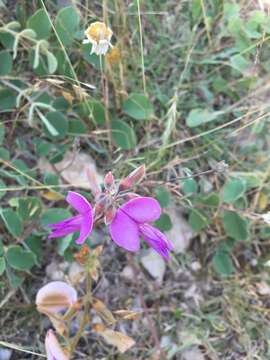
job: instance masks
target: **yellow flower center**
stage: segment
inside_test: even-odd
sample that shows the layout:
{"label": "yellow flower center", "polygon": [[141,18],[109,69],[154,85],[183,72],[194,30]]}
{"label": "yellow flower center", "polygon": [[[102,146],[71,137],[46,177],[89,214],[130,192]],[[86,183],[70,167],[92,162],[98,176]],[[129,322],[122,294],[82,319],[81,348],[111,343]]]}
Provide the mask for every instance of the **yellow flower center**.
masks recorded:
{"label": "yellow flower center", "polygon": [[98,44],[100,40],[105,40],[110,41],[111,35],[112,37],[112,32],[104,23],[100,22],[95,22],[90,25],[85,32],[85,33],[87,37],[90,41],[94,41]]}

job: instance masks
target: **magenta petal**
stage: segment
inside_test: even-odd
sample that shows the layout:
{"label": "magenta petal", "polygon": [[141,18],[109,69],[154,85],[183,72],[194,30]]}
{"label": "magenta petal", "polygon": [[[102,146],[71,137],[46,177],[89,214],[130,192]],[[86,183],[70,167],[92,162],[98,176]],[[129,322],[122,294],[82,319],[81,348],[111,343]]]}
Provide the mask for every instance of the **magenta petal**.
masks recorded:
{"label": "magenta petal", "polygon": [[139,225],[140,233],[148,244],[150,246],[162,256],[167,260],[169,259],[169,251],[173,250],[173,246],[172,244],[162,232],[158,229],[148,224]]}
{"label": "magenta petal", "polygon": [[66,201],[75,209],[80,213],[93,212],[91,204],[88,202],[86,198],[78,193],[70,191],[69,190],[67,197],[66,196]]}
{"label": "magenta petal", "polygon": [[119,208],[110,226],[110,233],[113,240],[117,245],[124,248],[129,251],[134,252],[138,251],[140,247],[139,231],[136,223],[127,215]]}
{"label": "magenta petal", "polygon": [[79,238],[74,241],[78,244],[83,244],[91,232],[93,227],[93,215],[91,211],[89,214],[85,214],[85,215],[82,220],[80,230],[80,234]]}
{"label": "magenta petal", "polygon": [[50,233],[49,238],[55,238],[64,236],[74,232],[80,230],[82,218],[81,214],[67,219],[59,222],[55,224],[49,224],[48,227],[49,227],[53,230],[51,234]]}
{"label": "magenta petal", "polygon": [[155,221],[160,217],[161,213],[161,208],[158,202],[158,201],[153,198],[149,197],[140,197],[131,200],[124,204],[120,209],[123,211],[134,220],[139,223],[151,222]]}

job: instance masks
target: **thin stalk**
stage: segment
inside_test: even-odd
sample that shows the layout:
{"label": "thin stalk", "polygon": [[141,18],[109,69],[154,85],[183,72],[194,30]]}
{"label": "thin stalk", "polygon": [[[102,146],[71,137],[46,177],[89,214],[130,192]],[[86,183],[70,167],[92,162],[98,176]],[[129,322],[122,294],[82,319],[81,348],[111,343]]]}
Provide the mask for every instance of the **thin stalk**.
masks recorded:
{"label": "thin stalk", "polygon": [[89,321],[89,315],[90,307],[92,300],[92,292],[91,294],[92,286],[92,281],[91,276],[87,270],[86,287],[86,292],[84,306],[84,311],[80,324],[78,331],[75,336],[71,342],[70,347],[70,355],[73,353],[80,339],[85,328],[85,327]]}
{"label": "thin stalk", "polygon": [[142,32],[141,14],[140,7],[140,0],[137,0],[137,4],[138,20],[139,26],[140,42],[141,60],[142,74],[143,90],[146,95],[146,83],[145,72],[144,55],[143,41]]}

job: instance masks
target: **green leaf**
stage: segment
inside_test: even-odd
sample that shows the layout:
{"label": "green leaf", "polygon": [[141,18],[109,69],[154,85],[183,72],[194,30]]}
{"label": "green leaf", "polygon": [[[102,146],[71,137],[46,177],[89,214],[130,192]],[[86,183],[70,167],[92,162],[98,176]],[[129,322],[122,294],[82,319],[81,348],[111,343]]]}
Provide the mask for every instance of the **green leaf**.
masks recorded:
{"label": "green leaf", "polygon": [[249,69],[251,65],[242,55],[238,54],[236,55],[235,55],[230,58],[230,62],[231,66],[232,67],[244,75],[245,71]]}
{"label": "green leaf", "polygon": [[69,234],[71,235],[64,236],[63,238],[58,239],[57,243],[58,243],[57,249],[60,256],[64,256],[64,255],[66,251],[69,247],[71,243],[73,238],[73,234]]}
{"label": "green leaf", "polygon": [[46,118],[50,125],[50,126],[56,130],[58,135],[54,135],[48,130],[48,126],[46,124],[44,129],[48,136],[58,140],[65,138],[66,135],[68,130],[68,121],[64,114],[58,111],[51,111],[46,114]]}
{"label": "green leaf", "polygon": [[0,214],[5,225],[7,229],[10,233],[12,235],[15,237],[19,237],[22,234],[23,228],[21,220],[17,213],[11,209],[7,209],[3,210],[0,210]]}
{"label": "green leaf", "polygon": [[41,237],[35,235],[35,234],[31,234],[27,239],[26,238],[24,242],[29,249],[29,250],[35,254],[36,258],[36,260],[39,260],[39,262],[42,258],[42,242],[43,242]]}
{"label": "green leaf", "polygon": [[222,251],[217,250],[212,260],[212,262],[214,269],[218,274],[227,276],[232,274],[234,272],[234,268],[230,254],[228,252]]}
{"label": "green leaf", "polygon": [[137,140],[136,139],[136,135],[133,129],[128,125],[124,122],[120,120],[113,120],[111,124],[112,128],[112,137],[115,144],[125,150],[129,150],[134,148],[136,145]]}
{"label": "green leaf", "polygon": [[5,192],[4,188],[6,189],[7,187],[3,180],[0,179],[0,200],[4,195],[5,197],[6,191]]}
{"label": "green leaf", "polygon": [[74,7],[70,6],[71,7],[66,7],[60,10],[57,15],[56,19],[55,24],[56,31],[61,41],[65,47],[71,45],[74,39],[75,34],[78,30],[78,26],[80,21],[79,13],[78,12]]}
{"label": "green leaf", "polygon": [[195,179],[189,178],[191,179],[188,179],[182,180],[182,186],[183,192],[187,195],[193,194],[197,192],[198,188],[198,187],[197,183]]}
{"label": "green leaf", "polygon": [[1,257],[4,253],[4,248],[2,240],[0,238],[0,255]]}
{"label": "green leaf", "polygon": [[0,90],[0,110],[11,110],[15,108],[16,104],[16,100],[17,96],[15,92],[11,90],[7,89],[2,89],[4,90]]}
{"label": "green leaf", "polygon": [[58,185],[59,183],[59,176],[55,174],[51,173],[45,173],[44,176],[44,183],[47,185]]}
{"label": "green leaf", "polygon": [[28,19],[27,23],[27,27],[33,30],[34,30],[37,35],[37,39],[46,39],[50,36],[51,28],[51,24],[49,19],[44,9],[39,9]]}
{"label": "green leaf", "polygon": [[5,126],[2,124],[0,124],[0,144],[2,144],[5,137]]}
{"label": "green leaf", "polygon": [[124,101],[123,106],[123,111],[128,115],[134,119],[137,120],[144,120],[148,119],[153,116],[154,112],[153,106],[152,105],[149,99],[144,95],[140,94],[137,94],[133,93],[135,94],[130,94],[128,98]]}
{"label": "green leaf", "polygon": [[75,119],[77,120],[70,120],[69,123],[69,128],[68,133],[72,135],[76,135],[85,134],[87,131],[86,124],[85,126],[84,122],[79,119]]}
{"label": "green leaf", "polygon": [[201,109],[199,108],[191,110],[186,120],[186,122],[187,126],[193,128],[212,121],[217,119],[217,117],[224,113],[221,111],[211,111],[207,109]]}
{"label": "green leaf", "polygon": [[223,198],[224,202],[228,203],[232,203],[238,199],[245,193],[246,189],[246,182],[241,179],[231,178],[225,184],[223,188]]}
{"label": "green leaf", "polygon": [[39,198],[35,197],[27,197],[25,198],[19,198],[18,201],[18,214],[21,218],[23,221],[32,220],[38,218],[41,213],[42,209],[41,202]]}
{"label": "green leaf", "polygon": [[42,215],[41,221],[41,225],[47,229],[47,226],[50,224],[56,223],[65,219],[69,218],[71,215],[71,214],[67,209],[61,208],[52,208],[48,210]]}
{"label": "green leaf", "polygon": [[63,111],[63,112],[67,111],[69,107],[69,103],[68,102],[63,96],[58,96],[60,97],[56,97],[52,104],[53,108],[58,111]]}
{"label": "green leaf", "polygon": [[249,233],[248,224],[247,220],[242,218],[239,214],[233,211],[225,211],[223,217],[223,224],[226,234],[236,240],[244,240],[248,239]]}
{"label": "green leaf", "polygon": [[104,125],[106,120],[105,113],[105,109],[102,103],[98,101],[92,101],[88,104],[90,104],[92,111],[92,117],[95,123],[99,125]]}
{"label": "green leaf", "polygon": [[12,70],[12,57],[9,52],[8,52],[4,50],[2,51],[0,51],[0,65],[1,63],[0,70],[0,76],[5,76],[9,74]]}
{"label": "green leaf", "polygon": [[220,199],[218,194],[216,193],[210,193],[210,194],[203,196],[199,196],[197,200],[203,204],[208,205],[206,206],[210,206],[217,207],[219,205]]}
{"label": "green leaf", "polygon": [[191,213],[189,215],[189,223],[192,229],[196,232],[198,232],[205,228],[208,224],[208,220],[207,219],[203,213],[195,209],[192,209]]}
{"label": "green leaf", "polygon": [[53,74],[56,71],[58,64],[57,58],[49,51],[46,52],[46,53],[48,65],[48,68],[49,74]]}
{"label": "green leaf", "polygon": [[169,206],[171,198],[170,193],[165,187],[161,186],[162,187],[158,187],[155,192],[156,196],[156,198],[159,202],[161,207],[164,208]]}
{"label": "green leaf", "polygon": [[88,63],[94,66],[97,70],[101,70],[101,62],[103,62],[103,60],[100,61],[100,57],[93,53],[94,54],[91,54],[91,50],[92,46],[91,44],[83,44],[82,48],[83,56],[83,57],[86,61]]}
{"label": "green leaf", "polygon": [[16,288],[20,286],[23,282],[24,281],[24,277],[22,275],[18,275],[8,266],[6,266],[6,271],[7,277],[12,288]]}
{"label": "green leaf", "polygon": [[160,218],[155,222],[155,226],[159,228],[162,231],[168,231],[172,229],[173,225],[169,215],[164,213],[162,214],[161,214]]}
{"label": "green leaf", "polygon": [[14,246],[10,246],[7,251],[6,256],[7,261],[9,265],[13,268],[18,270],[27,271],[31,269],[35,263],[35,256],[31,251],[25,250],[20,246],[16,245]]}
{"label": "green leaf", "polygon": [[0,257],[0,276],[3,274],[6,268],[5,259],[2,257]]}

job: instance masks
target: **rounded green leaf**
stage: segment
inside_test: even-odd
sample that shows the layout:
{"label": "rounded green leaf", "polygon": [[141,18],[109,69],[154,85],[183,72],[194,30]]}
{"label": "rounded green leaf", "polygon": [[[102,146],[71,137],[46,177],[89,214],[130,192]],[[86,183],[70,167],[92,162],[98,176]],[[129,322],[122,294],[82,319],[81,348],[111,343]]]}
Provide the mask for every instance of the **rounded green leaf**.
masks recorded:
{"label": "rounded green leaf", "polygon": [[112,137],[116,145],[120,147],[125,150],[129,150],[134,148],[136,146],[136,142],[137,142],[135,133],[133,129],[128,125],[124,122],[120,120],[113,120],[111,125],[112,127]]}
{"label": "rounded green leaf", "polygon": [[182,186],[183,192],[187,195],[193,194],[197,192],[198,188],[198,186],[196,180],[192,178],[188,179],[182,180]]}
{"label": "rounded green leaf", "polygon": [[162,231],[168,231],[172,229],[173,225],[169,215],[165,213],[161,214],[160,218],[155,222],[155,226],[159,228]]}
{"label": "rounded green leaf", "polygon": [[1,210],[0,213],[2,219],[7,229],[10,233],[12,235],[15,237],[19,237],[22,234],[23,228],[21,220],[17,213],[11,209],[4,209],[6,210]]}
{"label": "rounded green leaf", "polygon": [[27,197],[25,198],[19,198],[18,201],[18,213],[20,217],[23,221],[32,220],[38,218],[41,213],[42,210],[41,203],[40,199],[36,197]]}
{"label": "rounded green leaf", "polygon": [[2,51],[0,51],[0,76],[5,76],[9,74],[11,72],[12,68],[12,57],[10,53],[4,50]]}
{"label": "rounded green leaf", "polygon": [[0,144],[2,144],[4,140],[5,136],[5,128],[4,124],[0,124]]}
{"label": "rounded green leaf", "polygon": [[66,136],[68,129],[68,121],[64,114],[58,111],[50,111],[52,112],[48,112],[45,116],[47,120],[51,127],[55,129],[57,131],[58,135],[54,136],[48,131],[48,125],[44,126],[44,129],[47,134],[48,135],[54,139],[62,139]]}
{"label": "rounded green leaf", "polygon": [[35,256],[31,251],[25,250],[20,246],[16,245],[14,246],[10,246],[7,251],[6,256],[7,261],[10,266],[15,269],[19,270],[26,271],[31,269],[35,263]]}
{"label": "rounded green leaf", "polygon": [[149,99],[144,95],[140,94],[134,94],[136,93],[132,94],[124,101],[123,106],[123,111],[128,115],[134,119],[137,120],[143,120],[148,119],[152,116],[154,112],[153,107]]}
{"label": "rounded green leaf", "polygon": [[4,90],[0,90],[0,110],[12,110],[14,107],[15,109],[17,95],[14,91],[7,89],[2,89]]}
{"label": "rounded green leaf", "polygon": [[37,39],[47,39],[50,35],[51,28],[51,24],[46,12],[44,9],[39,9],[28,19],[27,23],[27,27],[35,31],[36,35],[37,35]]}
{"label": "rounded green leaf", "polygon": [[74,7],[70,6],[71,7],[66,7],[60,10],[57,15],[55,25],[56,31],[60,39],[64,46],[66,46],[70,45],[73,41],[75,34],[78,30],[78,26],[80,21],[79,13],[78,12]]}
{"label": "rounded green leaf", "polygon": [[104,107],[102,103],[98,101],[91,101],[90,105],[92,113],[92,117],[94,121],[96,124],[101,125],[105,124],[105,119],[106,119],[105,115],[105,111]]}
{"label": "rounded green leaf", "polygon": [[232,203],[238,199],[245,193],[246,189],[246,182],[241,179],[234,179],[230,178],[225,184],[223,188],[223,198],[224,202],[228,203]]}
{"label": "rounded green leaf", "polygon": [[171,195],[170,197],[170,192],[163,186],[156,188],[155,196],[156,198],[159,202],[161,207],[163,208],[168,207],[168,206],[170,203]]}
{"label": "rounded green leaf", "polygon": [[84,134],[88,131],[87,130],[85,123],[79,119],[75,119],[77,120],[70,120],[69,123],[69,128],[68,133],[72,135],[77,135]]}
{"label": "rounded green leaf", "polygon": [[195,209],[193,209],[190,214],[189,217],[189,223],[193,231],[198,232],[205,228],[208,224],[208,220],[206,216],[201,212]]}
{"label": "rounded green leaf", "polygon": [[212,262],[214,269],[218,274],[227,276],[233,273],[234,272],[234,268],[230,254],[227,252],[221,251],[217,251],[212,260]]}
{"label": "rounded green leaf", "polygon": [[221,114],[222,114],[222,111],[211,111],[207,109],[202,109],[199,108],[191,110],[186,120],[186,123],[188,127],[196,127],[203,124],[207,123],[214,120]]}
{"label": "rounded green leaf", "polygon": [[245,240],[248,238],[249,234],[248,224],[247,220],[242,218],[239,214],[233,211],[225,211],[224,213],[223,220],[223,224],[226,234],[236,240]]}
{"label": "rounded green leaf", "polygon": [[5,259],[2,257],[0,257],[0,276],[3,274],[6,268]]}

